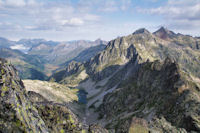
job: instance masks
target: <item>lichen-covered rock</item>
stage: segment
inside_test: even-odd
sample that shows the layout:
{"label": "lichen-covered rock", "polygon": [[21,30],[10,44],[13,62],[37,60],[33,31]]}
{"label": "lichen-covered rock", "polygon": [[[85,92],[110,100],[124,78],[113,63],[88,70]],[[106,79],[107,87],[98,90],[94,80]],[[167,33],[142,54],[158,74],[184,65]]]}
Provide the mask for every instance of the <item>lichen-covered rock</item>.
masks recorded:
{"label": "lichen-covered rock", "polygon": [[104,128],[103,128],[100,126],[96,124],[93,124],[89,126],[89,133],[110,133]]}
{"label": "lichen-covered rock", "polygon": [[82,131],[83,129],[82,124],[81,124],[76,116],[66,105],[53,102],[49,101],[39,94],[34,92],[28,92],[30,99],[34,104],[34,105],[38,111],[39,114],[43,120],[49,131],[49,132],[56,133],[65,133],[63,132],[72,133],[78,133]]}
{"label": "lichen-covered rock", "polygon": [[48,102],[48,100],[41,95],[33,91],[28,91],[28,95],[31,102],[35,103],[44,102]]}
{"label": "lichen-covered rock", "polygon": [[44,102],[45,103],[38,103],[35,105],[39,113],[39,114],[44,121],[46,126],[48,127],[49,131],[49,132],[56,133],[64,132],[69,133],[77,133],[81,132],[83,128],[82,127],[81,122],[80,124],[76,116],[65,106],[60,104]]}
{"label": "lichen-covered rock", "polygon": [[37,110],[32,104],[29,100],[23,84],[19,77],[18,76],[16,69],[11,65],[7,63],[4,59],[0,59],[0,111],[0,132],[32,132],[36,133],[41,132],[47,133],[48,131],[44,123],[44,122],[39,115]]}

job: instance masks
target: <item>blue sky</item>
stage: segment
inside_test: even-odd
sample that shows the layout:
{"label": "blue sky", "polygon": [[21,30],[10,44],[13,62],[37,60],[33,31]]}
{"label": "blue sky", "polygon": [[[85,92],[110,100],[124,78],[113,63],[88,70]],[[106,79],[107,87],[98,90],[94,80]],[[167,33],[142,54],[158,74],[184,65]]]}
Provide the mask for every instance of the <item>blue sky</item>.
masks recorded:
{"label": "blue sky", "polygon": [[16,40],[23,38],[43,38],[49,40],[63,41],[84,39],[87,40],[94,40],[98,38],[109,40],[116,38],[116,37],[130,34],[139,28],[145,28],[152,32],[163,26],[173,31],[200,37],[200,0],[0,0],[0,36],[5,37],[9,39]]}

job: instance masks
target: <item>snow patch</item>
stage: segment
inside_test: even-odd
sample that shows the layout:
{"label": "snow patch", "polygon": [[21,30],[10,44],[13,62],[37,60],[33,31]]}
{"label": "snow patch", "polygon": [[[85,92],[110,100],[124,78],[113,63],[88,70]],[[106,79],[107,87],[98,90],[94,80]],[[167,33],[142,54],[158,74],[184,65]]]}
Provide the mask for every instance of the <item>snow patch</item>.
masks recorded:
{"label": "snow patch", "polygon": [[23,44],[19,44],[19,45],[10,46],[11,49],[24,50],[30,49],[29,48],[24,46]]}

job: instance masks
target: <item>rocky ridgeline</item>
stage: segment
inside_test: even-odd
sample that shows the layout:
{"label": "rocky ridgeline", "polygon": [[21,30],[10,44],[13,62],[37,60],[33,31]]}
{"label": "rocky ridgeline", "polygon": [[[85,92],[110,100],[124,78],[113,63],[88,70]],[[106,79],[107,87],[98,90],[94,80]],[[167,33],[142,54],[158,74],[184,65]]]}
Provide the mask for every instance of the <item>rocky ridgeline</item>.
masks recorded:
{"label": "rocky ridgeline", "polygon": [[[138,132],[142,129],[142,132],[200,132],[200,120],[199,113],[200,93],[199,95],[200,87],[200,50],[199,52],[200,40],[197,38],[186,35],[177,34],[162,27],[162,28],[155,32],[151,33],[145,29],[140,29],[127,36],[120,37],[109,42],[105,49],[85,63],[79,64],[79,68],[72,63],[66,70],[61,72],[69,74],[64,76],[58,81],[67,85],[70,81],[74,81],[84,71],[86,76],[73,85],[88,92],[87,115],[88,124],[97,122],[110,131],[117,132]],[[69,70],[76,73],[71,74],[70,75]]]}
{"label": "rocky ridgeline", "polygon": [[[146,61],[163,60],[168,57],[174,60],[180,65],[180,69],[195,76],[199,78],[200,72],[199,65],[200,67],[200,51],[199,53],[200,39],[192,37],[187,35],[177,34],[162,27],[157,32],[151,33],[145,29],[140,29],[134,32],[133,34],[115,39],[109,42],[105,49],[87,62],[82,64],[85,68],[86,72],[94,81],[98,81],[102,80],[111,75],[120,69],[124,65],[132,61],[136,61],[135,64],[140,64],[146,62]],[[64,75],[60,78],[59,74],[63,73],[67,73],[65,70],[54,74],[55,79],[59,79],[58,83],[65,78],[70,76],[69,73]],[[74,72],[79,71],[83,71],[83,67],[77,71],[77,66],[73,66],[75,67],[69,69]],[[68,67],[69,68],[70,64]]]}
{"label": "rocky ridgeline", "polygon": [[1,93],[0,102],[1,100],[0,109],[0,131],[3,132],[48,132],[48,130],[44,122],[39,115],[37,110],[28,99],[28,96],[26,92],[22,82],[18,76],[16,70],[12,65],[8,64],[6,60],[2,59],[0,59],[0,88],[0,95]]}

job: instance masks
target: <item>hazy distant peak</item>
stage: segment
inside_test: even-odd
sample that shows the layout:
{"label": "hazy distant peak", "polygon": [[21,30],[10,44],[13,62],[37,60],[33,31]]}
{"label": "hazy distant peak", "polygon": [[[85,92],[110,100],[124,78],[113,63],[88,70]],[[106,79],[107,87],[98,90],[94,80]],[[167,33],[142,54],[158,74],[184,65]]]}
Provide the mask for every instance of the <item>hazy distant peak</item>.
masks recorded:
{"label": "hazy distant peak", "polygon": [[104,41],[100,38],[99,38],[95,40],[95,42]]}
{"label": "hazy distant peak", "polygon": [[21,39],[17,42],[21,43],[32,42],[43,42],[47,40],[43,39]]}
{"label": "hazy distant peak", "polygon": [[0,40],[8,41],[8,39],[1,37],[0,36]]}
{"label": "hazy distant peak", "polygon": [[107,44],[107,41],[105,41],[100,38],[96,39],[94,42],[97,44]]}

